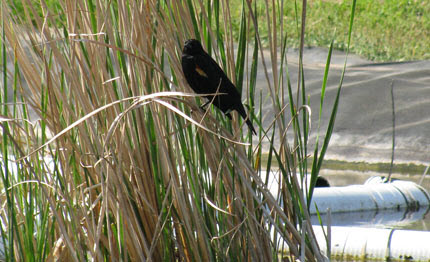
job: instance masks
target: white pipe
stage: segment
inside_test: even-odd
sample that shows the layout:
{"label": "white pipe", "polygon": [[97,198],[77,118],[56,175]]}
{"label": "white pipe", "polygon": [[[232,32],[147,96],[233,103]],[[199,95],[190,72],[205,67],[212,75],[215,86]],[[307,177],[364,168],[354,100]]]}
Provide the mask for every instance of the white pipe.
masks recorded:
{"label": "white pipe", "polygon": [[[384,260],[391,259],[397,261],[430,261],[430,232],[426,231],[399,230],[393,229],[382,229],[354,227],[331,227],[331,252],[332,258],[339,259],[358,260],[362,259],[373,260]],[[314,231],[318,242],[322,251],[326,253],[326,241],[322,230],[320,226],[314,226]]]}
{"label": "white pipe", "polygon": [[[379,210],[372,210],[352,212],[339,212],[331,214],[331,225],[334,226],[363,226],[363,225],[375,227],[397,227],[411,224],[415,222],[420,221],[425,217],[429,210],[428,208],[421,208],[418,210],[411,211],[406,208],[403,208],[399,210],[395,209]],[[315,214],[311,216],[311,224],[315,225],[319,225],[319,221],[318,216]],[[326,225],[327,219],[327,213],[325,214],[320,214],[323,224]]]}
{"label": "white pipe", "polygon": [[319,212],[324,214],[329,207],[332,213],[372,210],[399,209],[406,208],[417,210],[421,207],[429,207],[430,203],[430,197],[424,188],[414,183],[407,181],[396,181],[392,183],[371,184],[363,185],[354,185],[342,187],[315,188],[312,201],[310,207],[311,214],[316,214],[315,204],[317,204]]}

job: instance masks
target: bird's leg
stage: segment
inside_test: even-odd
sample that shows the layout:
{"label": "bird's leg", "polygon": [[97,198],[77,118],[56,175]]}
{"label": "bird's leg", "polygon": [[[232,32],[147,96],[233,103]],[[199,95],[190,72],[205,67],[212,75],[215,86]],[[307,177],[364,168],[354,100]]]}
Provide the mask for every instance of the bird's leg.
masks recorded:
{"label": "bird's leg", "polygon": [[224,114],[225,114],[231,121],[232,117],[230,113],[232,112],[232,109],[228,109]]}
{"label": "bird's leg", "polygon": [[207,112],[206,111],[205,107],[212,101],[208,101],[206,102],[198,108],[200,108],[200,110],[202,110],[203,112]]}
{"label": "bird's leg", "polygon": [[208,101],[199,107],[203,110],[204,111],[205,111],[205,107],[210,103],[213,101],[210,100]]}

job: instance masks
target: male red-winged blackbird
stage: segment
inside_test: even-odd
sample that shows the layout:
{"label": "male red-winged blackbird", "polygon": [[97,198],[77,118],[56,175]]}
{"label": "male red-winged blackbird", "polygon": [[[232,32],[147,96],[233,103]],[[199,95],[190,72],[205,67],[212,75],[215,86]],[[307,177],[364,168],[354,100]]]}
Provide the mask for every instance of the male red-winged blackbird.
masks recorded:
{"label": "male red-winged blackbird", "polygon": [[243,105],[241,101],[241,97],[236,88],[217,63],[213,60],[211,56],[205,52],[200,42],[194,39],[190,39],[185,42],[182,57],[182,68],[186,79],[191,88],[198,94],[208,94],[221,93],[217,96],[211,95],[205,96],[209,101],[203,105],[203,107],[213,101],[213,104],[221,110],[225,115],[231,119],[230,111],[236,110],[246,122],[250,130],[255,134],[257,134],[252,124],[247,115]]}

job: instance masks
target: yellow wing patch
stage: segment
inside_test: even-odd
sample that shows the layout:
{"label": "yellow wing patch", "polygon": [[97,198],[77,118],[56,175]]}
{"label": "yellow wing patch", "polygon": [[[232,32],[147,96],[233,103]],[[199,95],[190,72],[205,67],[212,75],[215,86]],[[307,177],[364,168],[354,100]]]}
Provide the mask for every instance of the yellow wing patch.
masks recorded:
{"label": "yellow wing patch", "polygon": [[195,71],[200,75],[207,78],[208,77],[206,73],[197,65],[196,66]]}

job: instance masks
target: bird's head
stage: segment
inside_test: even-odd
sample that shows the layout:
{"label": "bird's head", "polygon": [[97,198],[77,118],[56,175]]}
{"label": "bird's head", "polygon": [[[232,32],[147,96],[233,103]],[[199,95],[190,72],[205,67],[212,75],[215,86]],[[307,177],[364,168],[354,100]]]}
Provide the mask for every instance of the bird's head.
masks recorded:
{"label": "bird's head", "polygon": [[188,39],[190,40],[186,40],[184,46],[183,50],[183,54],[192,55],[198,54],[202,52],[203,52],[203,48],[201,44],[198,40],[194,39]]}

